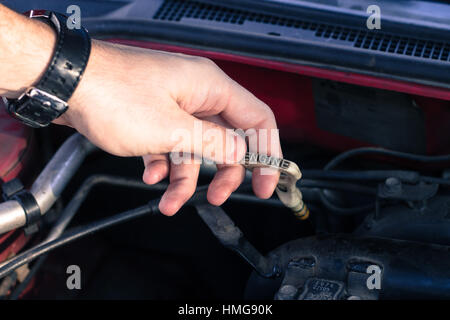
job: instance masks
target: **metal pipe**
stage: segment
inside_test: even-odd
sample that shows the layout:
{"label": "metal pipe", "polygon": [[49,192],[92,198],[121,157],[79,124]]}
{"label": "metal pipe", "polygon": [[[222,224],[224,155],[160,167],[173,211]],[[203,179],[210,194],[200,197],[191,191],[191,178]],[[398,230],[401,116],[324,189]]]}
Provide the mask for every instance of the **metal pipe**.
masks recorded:
{"label": "metal pipe", "polygon": [[0,233],[4,233],[17,228],[24,226],[26,223],[26,218],[25,213],[21,205],[16,200],[11,200],[0,204]]}
{"label": "metal pipe", "polygon": [[83,136],[77,133],[69,138],[59,149],[33,184],[30,191],[34,196],[41,210],[41,214],[45,214],[52,206],[59,197],[72,177],[79,168],[81,164],[88,154],[95,150],[97,148]]}
{"label": "metal pipe", "polygon": [[[35,198],[39,206],[42,216],[48,211],[59,197],[66,186],[88,154],[94,151],[96,147],[84,137],[77,133],[66,140],[49,162],[31,187],[31,192]],[[0,204],[0,234],[25,225],[26,221],[25,213],[21,205],[16,200],[11,200]]]}

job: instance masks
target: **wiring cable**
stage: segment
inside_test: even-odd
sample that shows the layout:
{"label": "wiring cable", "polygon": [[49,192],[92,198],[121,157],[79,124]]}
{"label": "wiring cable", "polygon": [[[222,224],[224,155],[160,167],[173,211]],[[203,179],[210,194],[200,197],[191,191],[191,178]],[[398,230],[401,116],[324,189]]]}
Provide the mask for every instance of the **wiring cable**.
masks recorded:
{"label": "wiring cable", "polygon": [[[98,231],[142,216],[155,214],[159,212],[157,206],[159,199],[153,200],[147,205],[82,226],[77,227],[64,232],[94,186],[104,184],[132,188],[137,188],[154,191],[164,191],[167,187],[167,183],[162,183],[150,186],[133,179],[103,175],[94,175],[84,181],[60,216],[43,242],[36,246],[0,264],[0,278],[2,278],[18,267],[40,257],[33,265],[25,280],[19,284],[10,296],[11,299],[17,299],[29,283],[45,260],[47,252]],[[350,150],[335,157],[321,170],[304,170],[304,179],[298,183],[300,188],[308,188],[317,189],[321,203],[329,210],[341,215],[351,215],[368,211],[375,208],[375,204],[371,204],[352,208],[342,208],[332,203],[323,190],[328,189],[370,195],[376,195],[376,188],[355,183],[342,182],[335,180],[358,181],[381,181],[389,177],[396,177],[405,182],[414,183],[421,181],[446,185],[450,185],[450,179],[420,176],[417,172],[400,170],[360,171],[343,171],[331,170],[347,159],[364,154],[372,154],[395,157],[412,161],[429,163],[450,162],[450,155],[436,156],[417,155],[379,148],[368,147]],[[274,198],[265,200],[259,199],[252,195],[239,193],[234,193],[230,196],[230,200],[242,201],[252,204],[265,204],[278,207],[284,207],[279,200]],[[196,201],[206,193],[207,187],[203,186],[198,188],[196,193],[190,202]]]}
{"label": "wiring cable", "polygon": [[[45,261],[47,256],[45,253],[60,246],[73,241],[90,233],[83,232],[76,236],[75,234],[84,228],[78,228],[71,233],[72,237],[67,238],[67,234],[64,236],[68,239],[62,241],[59,237],[61,236],[93,188],[99,184],[103,184],[131,188],[137,188],[152,191],[163,191],[167,189],[167,183],[161,183],[154,185],[147,185],[139,181],[132,179],[107,175],[92,175],[84,181],[61,214],[44,241],[32,249],[40,247],[42,251],[37,255],[33,255],[31,251],[26,251],[26,261],[19,259],[24,256],[20,255],[16,256],[0,265],[0,279],[16,268],[31,261],[40,256],[38,260],[34,263],[27,276],[15,289],[10,296],[11,300],[18,299],[36,273]],[[258,203],[263,203],[275,206],[283,207],[282,203],[276,199],[272,199],[262,200],[250,195],[236,193],[231,196],[231,200],[257,204]],[[204,186],[198,188],[196,194],[190,202],[196,201],[205,194],[208,187]],[[61,242],[53,246],[49,243],[58,238]],[[119,223],[125,221],[116,221]],[[159,202],[159,199],[154,201]]]}
{"label": "wiring cable", "polygon": [[321,180],[335,180],[369,182],[369,181],[378,182],[384,181],[388,178],[396,178],[402,182],[413,184],[421,182],[433,183],[448,186],[450,186],[450,179],[428,176],[423,176],[418,173],[420,172],[401,170],[368,170],[364,171],[334,170],[312,170],[311,169],[302,171],[304,179]]}
{"label": "wiring cable", "polygon": [[[137,188],[152,191],[164,191],[167,187],[167,183],[160,183],[156,185],[147,185],[139,181],[128,178],[105,175],[92,175],[84,181],[61,214],[44,241],[37,246],[23,253],[7,261],[0,265],[0,279],[21,265],[28,263],[39,257],[39,259],[33,265],[24,281],[19,284],[10,296],[10,299],[17,299],[27,286],[33,277],[45,261],[47,252],[104,228],[110,227],[108,220],[104,221],[99,221],[97,225],[90,225],[73,229],[69,234],[65,233],[63,238],[60,237],[75,215],[93,188],[100,184],[131,188]],[[355,184],[338,182],[313,180],[305,179],[299,183],[300,187],[305,188],[323,188],[341,190],[345,190],[351,192],[358,192],[364,194],[373,194],[377,191],[375,189]],[[269,199],[265,200],[257,198],[253,195],[238,193],[233,193],[229,199],[233,201],[240,201],[252,204],[265,204],[281,208],[285,206],[277,199]],[[198,201],[201,196],[207,191],[206,186],[199,187],[192,201]],[[118,219],[114,224],[127,221]],[[57,243],[54,243],[55,239],[59,239]]]}
{"label": "wiring cable", "polygon": [[336,167],[340,163],[347,159],[355,156],[367,154],[371,154],[389,156],[402,159],[419,162],[428,163],[450,162],[450,155],[433,156],[419,155],[395,151],[381,148],[367,147],[350,150],[340,154],[331,160],[324,168],[324,170],[329,170]]}
{"label": "wiring cable", "polygon": [[159,199],[150,201],[147,205],[132,209],[116,215],[99,220],[83,226],[76,227],[67,231],[57,238],[53,240],[42,243],[6,261],[0,265],[0,278],[4,277],[17,268],[32,261],[40,256],[44,254],[74,241],[85,237],[101,230],[147,215],[154,215],[159,213],[158,207]]}
{"label": "wiring cable", "polygon": [[322,204],[329,210],[339,215],[353,215],[362,213],[367,212],[376,208],[376,204],[375,202],[370,204],[365,205],[356,207],[340,207],[332,203],[327,197],[323,190],[319,190],[319,197],[321,201]]}
{"label": "wiring cable", "polygon": [[[152,185],[147,185],[134,179],[107,175],[101,175],[97,174],[89,177],[84,181],[54,224],[48,235],[42,243],[48,242],[57,238],[62,234],[73,218],[93,188],[94,187],[100,184],[104,184],[130,188],[137,188],[152,191],[164,191],[168,185],[163,183]],[[33,265],[24,280],[14,289],[9,298],[11,300],[16,300],[26,288],[34,276],[46,260],[47,255],[42,255]]]}
{"label": "wiring cable", "polygon": [[419,173],[415,171],[397,170],[368,170],[364,171],[336,170],[310,170],[304,170],[302,171],[304,179],[333,180],[358,181],[360,182],[375,181],[384,181],[388,178],[394,177],[402,181],[413,184],[419,182],[421,177]]}
{"label": "wiring cable", "polygon": [[[160,199],[159,197],[156,199],[151,200],[148,204],[108,217],[96,221],[82,226],[77,226],[65,232],[59,237],[50,241],[45,241],[23,252],[0,264],[0,278],[4,277],[17,268],[32,261],[40,256],[60,247],[79,239],[90,235],[101,230],[147,215],[155,215],[160,214],[158,207]],[[194,195],[185,205],[192,205],[206,200],[206,194],[208,186],[207,185],[198,187]]]}
{"label": "wiring cable", "polygon": [[[391,172],[387,171],[358,172],[351,172],[347,173],[340,171],[331,170],[341,163],[345,160],[359,155],[372,154],[394,157],[412,161],[429,163],[450,162],[450,155],[432,156],[419,155],[390,150],[381,148],[367,147],[350,150],[340,154],[327,163],[322,173],[312,171],[313,176],[321,174],[325,176],[327,175],[347,179],[355,179],[359,173],[362,180],[371,180],[368,178],[373,178],[373,180],[378,180],[386,174],[392,174],[391,176],[396,177],[405,182],[416,183],[420,181],[450,185],[450,181],[446,179],[420,176],[419,174],[412,171],[405,171],[395,170]],[[335,213],[342,215],[351,215],[366,212],[375,209],[376,205],[375,203],[353,208],[344,208],[334,205],[327,197],[323,190],[319,190],[319,197],[326,208]]]}

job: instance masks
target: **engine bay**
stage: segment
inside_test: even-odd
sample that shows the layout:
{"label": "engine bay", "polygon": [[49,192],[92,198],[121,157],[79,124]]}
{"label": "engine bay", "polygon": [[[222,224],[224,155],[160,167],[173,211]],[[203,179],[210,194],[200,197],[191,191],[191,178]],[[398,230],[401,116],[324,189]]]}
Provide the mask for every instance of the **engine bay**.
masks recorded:
{"label": "engine bay", "polygon": [[[449,203],[447,169],[449,157],[421,155],[381,148],[365,147],[356,148],[340,153],[298,138],[302,134],[282,136],[285,159],[291,159],[301,167],[302,177],[297,183],[311,216],[303,220],[299,219],[274,196],[268,200],[261,200],[252,195],[249,177],[221,208],[206,204],[203,185],[207,185],[216,170],[212,166],[202,166],[196,200],[171,218],[155,214],[112,227],[50,253],[47,258],[28,265],[29,282],[16,282],[20,291],[10,289],[8,293],[17,299],[23,291],[26,298],[109,299],[181,299],[187,297],[200,300],[229,299],[368,299],[445,298],[449,293],[448,287]],[[55,172],[55,168],[41,170],[46,166],[67,167],[78,147],[84,150],[66,181],[68,187],[39,224],[37,235],[31,230],[25,249],[44,243],[43,235],[52,233],[64,216],[71,215],[76,230],[96,220],[112,218],[111,213],[127,212],[161,195],[167,184],[148,186],[139,181],[143,166],[138,158],[118,158],[96,150],[81,136],[58,126],[29,133],[27,148],[47,151],[30,159],[21,156],[23,168],[31,163],[41,163],[40,169],[24,170],[18,176],[29,185],[37,175]],[[84,272],[81,292],[67,290],[65,269],[68,261],[74,261]],[[368,288],[368,279],[375,274],[380,274],[379,282]],[[1,274],[12,267],[4,263],[0,268]]]}
{"label": "engine bay", "polygon": [[[214,165],[202,165],[196,192],[190,201],[172,218],[158,212],[157,204],[168,185],[167,179],[155,185],[142,183],[143,162],[140,158],[114,156],[102,151],[73,129],[56,125],[36,130],[20,125],[7,115],[3,105],[0,109],[0,179],[4,201],[0,203],[0,298],[5,299],[134,299],[207,301],[228,300],[345,300],[450,299],[450,136],[450,94],[448,88],[449,42],[440,42],[437,25],[412,26],[409,37],[406,22],[387,19],[385,30],[374,36],[351,25],[362,17],[348,13],[349,21],[311,7],[299,8],[294,4],[281,8],[267,0],[252,10],[246,1],[238,2],[160,0],[145,4],[141,1],[92,5],[86,20],[93,37],[119,44],[210,58],[229,76],[272,108],[279,128],[283,156],[278,169],[299,167],[286,199],[281,195],[283,184],[270,199],[261,200],[252,193],[250,170],[242,184],[221,207],[208,204],[205,192],[217,169]],[[74,266],[82,271],[80,290],[68,290],[68,268]]]}

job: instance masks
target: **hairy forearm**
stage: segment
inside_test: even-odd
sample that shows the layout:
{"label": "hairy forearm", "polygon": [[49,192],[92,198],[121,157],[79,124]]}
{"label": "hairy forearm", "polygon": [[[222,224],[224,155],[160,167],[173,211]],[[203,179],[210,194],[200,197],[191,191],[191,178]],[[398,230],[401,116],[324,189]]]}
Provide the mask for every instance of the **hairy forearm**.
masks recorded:
{"label": "hairy forearm", "polygon": [[29,87],[35,84],[41,77],[50,61],[56,40],[56,35],[50,26],[38,21],[27,18],[9,9],[0,4],[0,95],[12,98],[16,98]]}

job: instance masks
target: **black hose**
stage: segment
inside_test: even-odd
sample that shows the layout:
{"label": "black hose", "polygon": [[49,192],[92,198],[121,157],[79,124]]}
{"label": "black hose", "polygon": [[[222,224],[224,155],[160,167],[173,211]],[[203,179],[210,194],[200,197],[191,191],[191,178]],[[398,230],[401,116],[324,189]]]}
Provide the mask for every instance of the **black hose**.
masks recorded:
{"label": "black hose", "polygon": [[352,183],[336,181],[313,180],[307,179],[301,179],[298,183],[299,188],[313,188],[334,190],[341,191],[356,193],[370,195],[376,195],[377,189],[373,187],[364,186],[360,184],[356,184]]}
{"label": "black hose", "polygon": [[[334,158],[325,166],[323,175],[329,174],[331,176],[336,176],[341,175],[343,179],[346,174],[348,179],[353,178],[352,173],[348,173],[342,174],[342,172],[333,173],[329,173],[331,169],[335,168],[338,164],[351,157],[364,154],[375,154],[394,157],[412,161],[433,163],[442,162],[450,162],[450,155],[434,156],[429,156],[412,154],[390,150],[380,148],[366,147],[351,150],[340,154]],[[319,190],[319,197],[326,208],[335,213],[342,215],[349,215],[367,212],[367,211],[375,209],[375,204],[370,204],[362,206],[350,208],[344,208],[334,205],[327,197],[323,190]],[[400,179],[406,182],[404,179],[412,179],[411,183],[414,183],[415,173],[409,171],[393,171],[393,176],[399,175],[402,172]],[[421,181],[427,181],[435,183],[440,183],[450,185],[450,180],[428,177],[424,177],[416,176]],[[362,174],[363,179],[368,177],[367,174]],[[371,173],[372,177],[377,177],[377,174]]]}
{"label": "black hose", "polygon": [[147,215],[153,215],[159,213],[158,207],[159,199],[151,201],[146,205],[109,217],[97,221],[83,226],[76,227],[66,232],[55,240],[45,242],[30,249],[25,251],[0,265],[0,278],[4,277],[17,268],[32,261],[42,255],[50,251],[87,236],[104,229]]}
{"label": "black hose", "polygon": [[383,181],[388,178],[393,177],[398,179],[403,182],[414,184],[420,181],[420,174],[414,171],[396,170],[378,170],[356,171],[321,170],[302,170],[302,176],[304,179],[335,180],[365,181]]}
{"label": "black hose", "polygon": [[[4,277],[17,268],[52,250],[98,231],[129,220],[148,214],[159,212],[157,208],[159,200],[153,200],[149,205],[140,207],[90,224],[72,229],[60,236],[86,198],[93,186],[102,183],[121,186],[163,191],[168,186],[161,184],[149,186],[135,180],[125,178],[102,175],[97,175],[89,178],[85,181],[64,211],[56,224],[56,228],[52,229],[46,241],[35,247],[11,259],[0,266],[0,278]],[[330,180],[337,179],[348,180],[381,181],[389,177],[396,177],[405,182],[415,183],[419,180],[427,182],[450,185],[450,181],[446,179],[430,177],[420,177],[417,172],[396,170],[386,171],[328,171],[343,161],[351,157],[363,154],[377,154],[396,157],[419,162],[450,162],[450,155],[438,156],[427,156],[410,154],[378,148],[359,148],[340,154],[329,162],[323,170],[307,170],[303,171],[305,179],[301,180],[300,186],[308,188],[331,189],[374,195],[377,189],[354,184],[325,181],[317,181],[313,179],[326,179]],[[323,191],[319,189],[319,196],[324,206],[333,212],[344,215],[350,215],[365,212],[374,208],[375,204],[352,208],[341,208],[330,202]],[[16,289],[11,295],[11,299],[18,298],[44,261],[47,256],[44,256],[34,264],[27,277]],[[280,202],[274,199],[264,200],[258,199],[253,196],[240,194],[233,194],[230,199],[255,203],[263,202],[275,206],[283,206]]]}
{"label": "black hose", "polygon": [[319,197],[321,201],[322,204],[329,210],[340,215],[353,215],[362,213],[370,211],[375,209],[376,205],[376,203],[355,207],[347,207],[345,208],[334,205],[326,196],[326,194],[322,191],[319,192]]}
{"label": "black hose", "polygon": [[[44,242],[40,244],[37,248],[56,239],[61,235],[85,200],[94,186],[101,184],[112,185],[131,188],[136,188],[153,191],[163,191],[167,188],[167,184],[162,183],[155,185],[147,185],[139,181],[127,178],[104,175],[93,175],[86,179],[70,201],[57,221]],[[300,187],[307,188],[324,188],[372,195],[377,191],[373,188],[350,183],[304,179],[300,183]],[[267,204],[272,206],[283,207],[283,204],[277,199],[271,199],[265,200],[259,199],[252,195],[234,193],[230,196],[230,200],[259,204]],[[17,299],[26,287],[46,259],[46,255],[44,255],[33,265],[28,275],[11,294],[10,299]],[[4,267],[0,267],[0,278],[9,271],[19,267],[11,259]],[[42,254],[53,249],[42,247],[43,252]],[[205,192],[198,191],[196,195],[201,197]],[[29,261],[33,260],[37,257],[33,255],[28,257]],[[198,188],[206,192],[206,186]],[[60,244],[63,245],[76,239],[74,239]],[[326,206],[327,202],[322,199]],[[334,206],[329,203],[328,207]],[[28,262],[21,263],[20,266]],[[18,258],[18,256],[12,259]],[[8,267],[7,269],[2,269]]]}
{"label": "black hose", "polygon": [[[382,149],[374,148],[360,148],[341,154],[328,163],[324,170],[306,170],[303,172],[304,178],[299,184],[302,188],[314,188],[339,190],[372,195],[376,193],[376,189],[360,185],[331,181],[316,181],[322,179],[333,180],[337,179],[346,180],[382,180],[393,176],[398,178],[403,181],[412,183],[418,179],[418,173],[411,171],[361,171],[357,172],[335,171],[327,171],[335,166],[342,161],[350,157],[360,154],[367,153],[371,153],[387,155],[419,161],[450,161],[450,156],[433,157],[414,155]],[[99,184],[107,184],[135,188],[163,191],[167,188],[167,184],[161,184],[149,186],[135,180],[126,178],[103,175],[96,175],[90,177],[84,182],[61,215],[54,227],[49,234],[46,240],[47,243],[57,238],[61,235],[80,207],[93,187]],[[330,210],[340,214],[353,214],[363,212],[372,209],[372,205],[354,208],[340,208],[331,203],[323,192],[319,189],[319,197],[324,206]],[[11,299],[16,299],[21,294],[44,261],[46,257],[44,256],[34,264],[26,278],[14,291],[11,295]],[[275,199],[262,200],[250,195],[240,194],[231,194],[230,200],[244,201],[250,203],[263,203],[275,206],[282,207],[281,202]],[[423,177],[422,181],[427,181],[431,182],[450,185],[450,181],[443,179],[428,177]]]}
{"label": "black hose", "polygon": [[[84,181],[61,214],[46,238],[43,243],[56,239],[61,235],[94,187],[100,184],[120,186],[120,187],[135,188],[152,191],[163,191],[167,189],[167,183],[161,183],[154,185],[148,185],[134,179],[107,175],[94,175],[89,177]],[[25,279],[17,286],[10,296],[10,300],[16,300],[26,288],[43,263],[46,259],[47,255],[43,255],[39,259],[31,268]],[[272,205],[270,206],[284,207],[282,203],[276,199],[261,200],[251,195],[233,193],[230,197],[230,200],[257,204],[262,203]]]}
{"label": "black hose", "polygon": [[[32,248],[27,250],[0,264],[0,278],[4,277],[17,268],[32,261],[40,256],[71,242],[92,234],[96,232],[133,219],[146,215],[151,215],[160,214],[158,207],[160,198],[152,200],[146,205],[109,217],[91,223],[83,226],[76,227],[66,232],[59,237],[53,240],[44,242]],[[200,201],[206,201],[206,194],[208,186],[200,186],[197,189],[193,197],[191,197],[185,205],[192,205],[197,203]]]}
{"label": "black hose", "polygon": [[[335,214],[343,216],[359,214],[375,209],[375,203],[354,207],[341,207],[334,204],[328,198],[323,189],[343,191],[369,195],[376,197],[377,189],[374,187],[363,186],[359,184],[355,184],[344,182],[334,181],[314,180],[302,179],[300,182],[300,186],[312,187],[313,188],[317,186],[319,199],[323,206],[331,212]],[[324,173],[321,177],[327,177],[325,173],[331,173],[328,177],[330,178],[337,178],[338,175],[345,176],[346,172],[340,172],[336,175],[333,175],[335,171],[323,171]],[[319,178],[318,170],[310,170],[309,175]],[[370,175],[373,177],[377,176],[376,174]],[[352,174],[348,175],[352,177]]]}
{"label": "black hose", "polygon": [[361,148],[350,150],[340,154],[331,160],[324,168],[324,170],[329,170],[336,167],[340,163],[345,160],[351,157],[364,154],[375,154],[389,156],[402,159],[419,162],[433,163],[444,162],[450,162],[450,155],[434,156],[419,155],[407,153],[396,151],[380,148],[369,147]]}
{"label": "black hose", "polygon": [[423,176],[419,179],[424,182],[437,184],[446,186],[450,186],[450,181],[449,179],[433,177]]}
{"label": "black hose", "polygon": [[421,176],[417,171],[393,170],[369,170],[365,171],[329,170],[303,170],[302,175],[304,179],[319,180],[335,180],[358,181],[369,181],[380,182],[385,180],[388,178],[396,178],[403,182],[411,184],[416,184],[421,181],[443,185],[450,186],[450,179],[427,176]]}
{"label": "black hose", "polygon": [[[139,181],[132,179],[121,177],[105,175],[92,175],[84,181],[61,214],[46,238],[43,243],[57,238],[61,235],[75,215],[91,191],[93,187],[102,184],[112,185],[130,188],[135,188],[153,191],[163,191],[167,188],[167,184],[147,185]],[[38,261],[36,261],[23,281],[14,289],[9,298],[11,300],[16,300],[27,287],[34,276],[43,264],[47,257],[46,255],[40,257]]]}
{"label": "black hose", "polygon": [[30,282],[42,266],[43,264],[46,260],[48,256],[46,253],[45,255],[41,256],[33,265],[23,282],[20,283],[14,290],[11,294],[9,298],[9,300],[17,300],[24,291],[28,286]]}

